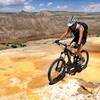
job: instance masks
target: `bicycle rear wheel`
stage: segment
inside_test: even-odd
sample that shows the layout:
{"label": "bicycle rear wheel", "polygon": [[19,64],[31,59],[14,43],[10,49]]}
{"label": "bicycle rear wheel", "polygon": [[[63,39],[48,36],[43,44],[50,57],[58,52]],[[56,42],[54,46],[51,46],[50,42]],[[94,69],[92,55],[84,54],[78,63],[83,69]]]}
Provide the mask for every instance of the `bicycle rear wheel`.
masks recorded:
{"label": "bicycle rear wheel", "polygon": [[84,63],[81,64],[81,66],[82,70],[86,68],[89,60],[89,55],[88,51],[84,50],[81,51],[82,57],[84,57],[85,60]]}
{"label": "bicycle rear wheel", "polygon": [[48,74],[48,80],[51,82],[49,84],[51,85],[56,83],[63,79],[65,76],[65,62],[63,58],[59,58],[55,60],[54,59],[54,63],[53,61],[49,69]]}

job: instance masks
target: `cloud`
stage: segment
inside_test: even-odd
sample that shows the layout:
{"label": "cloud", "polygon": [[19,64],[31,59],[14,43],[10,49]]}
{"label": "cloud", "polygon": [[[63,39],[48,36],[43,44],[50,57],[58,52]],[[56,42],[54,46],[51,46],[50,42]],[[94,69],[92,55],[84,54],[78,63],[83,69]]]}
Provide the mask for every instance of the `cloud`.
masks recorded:
{"label": "cloud", "polygon": [[23,10],[29,12],[33,12],[31,11],[35,10],[35,8],[32,4],[31,2],[30,4],[30,0],[29,1],[23,0],[0,0],[0,11],[4,12],[2,11],[6,12],[5,11],[9,12],[10,10],[10,12],[13,11],[17,11],[20,9],[18,8],[22,8],[19,10]]}
{"label": "cloud", "polygon": [[17,12],[17,9],[16,8],[8,7],[2,7],[1,9],[0,7],[0,12]]}
{"label": "cloud", "polygon": [[46,5],[49,6],[50,6],[54,3],[52,2],[50,2]]}
{"label": "cloud", "polygon": [[68,5],[61,5],[63,6],[59,5],[57,7],[58,10],[64,10],[68,8]]}
{"label": "cloud", "polygon": [[20,5],[24,4],[25,0],[0,0],[0,5],[2,6],[15,5]]}
{"label": "cloud", "polygon": [[100,3],[92,3],[94,2],[90,3],[89,5],[85,6],[82,7],[84,11],[89,12],[100,12]]}
{"label": "cloud", "polygon": [[44,11],[48,9],[46,8],[43,8],[39,9],[39,11]]}
{"label": "cloud", "polygon": [[33,5],[31,3],[25,2],[24,5],[23,10],[29,12],[33,12],[31,11],[35,10],[35,6],[34,8]]}
{"label": "cloud", "polygon": [[0,12],[16,12],[20,9],[18,8],[22,8],[23,7],[25,2],[27,1],[23,0],[0,0]]}
{"label": "cloud", "polygon": [[41,3],[40,2],[39,7],[43,7],[44,5],[45,4]]}

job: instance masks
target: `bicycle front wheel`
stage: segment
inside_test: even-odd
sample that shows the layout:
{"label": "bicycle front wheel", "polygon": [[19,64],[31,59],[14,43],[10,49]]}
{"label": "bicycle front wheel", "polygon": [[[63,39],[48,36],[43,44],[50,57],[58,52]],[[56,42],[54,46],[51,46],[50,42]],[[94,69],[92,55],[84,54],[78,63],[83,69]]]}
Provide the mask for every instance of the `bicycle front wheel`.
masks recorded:
{"label": "bicycle front wheel", "polygon": [[49,84],[51,85],[56,83],[61,80],[65,77],[65,62],[63,58],[59,58],[55,60],[54,59],[54,63],[53,61],[49,69],[48,74],[48,80],[51,82]]}

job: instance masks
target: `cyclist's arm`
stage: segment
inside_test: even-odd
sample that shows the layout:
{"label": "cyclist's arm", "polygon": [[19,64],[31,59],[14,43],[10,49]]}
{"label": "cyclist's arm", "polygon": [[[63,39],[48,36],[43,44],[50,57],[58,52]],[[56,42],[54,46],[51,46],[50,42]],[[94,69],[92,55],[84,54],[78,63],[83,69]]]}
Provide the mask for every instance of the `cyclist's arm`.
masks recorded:
{"label": "cyclist's arm", "polygon": [[68,27],[68,30],[64,32],[61,36],[59,40],[62,40],[66,35],[70,33],[70,29]]}
{"label": "cyclist's arm", "polygon": [[78,44],[80,44],[82,40],[84,28],[81,26],[80,25],[79,33],[80,31],[79,37]]}

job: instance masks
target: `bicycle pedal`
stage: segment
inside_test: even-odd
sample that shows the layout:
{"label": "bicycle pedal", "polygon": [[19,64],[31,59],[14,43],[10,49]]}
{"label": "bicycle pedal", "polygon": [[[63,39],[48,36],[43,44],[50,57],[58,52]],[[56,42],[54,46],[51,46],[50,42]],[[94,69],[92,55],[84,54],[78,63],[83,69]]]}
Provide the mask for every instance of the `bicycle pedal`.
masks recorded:
{"label": "bicycle pedal", "polygon": [[71,70],[69,71],[72,71],[76,69],[73,67],[69,69]]}
{"label": "bicycle pedal", "polygon": [[80,69],[77,69],[77,71],[79,74],[82,70],[82,68],[78,68]]}
{"label": "bicycle pedal", "polygon": [[75,75],[77,71],[76,70],[75,68],[71,68],[71,70],[69,72],[70,75]]}
{"label": "bicycle pedal", "polygon": [[69,75],[75,75],[77,73],[75,72],[74,72]]}

